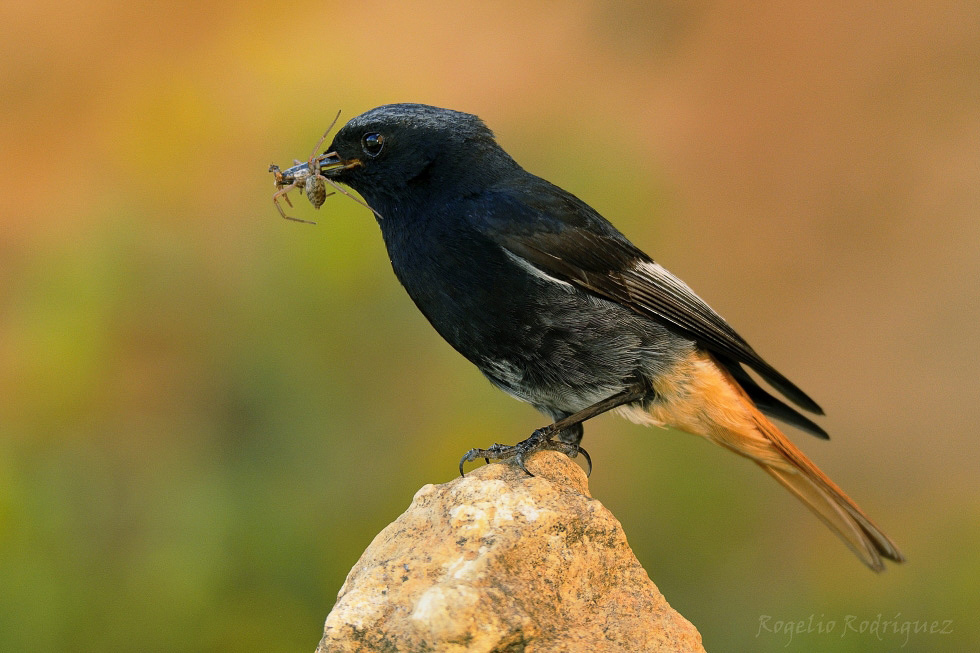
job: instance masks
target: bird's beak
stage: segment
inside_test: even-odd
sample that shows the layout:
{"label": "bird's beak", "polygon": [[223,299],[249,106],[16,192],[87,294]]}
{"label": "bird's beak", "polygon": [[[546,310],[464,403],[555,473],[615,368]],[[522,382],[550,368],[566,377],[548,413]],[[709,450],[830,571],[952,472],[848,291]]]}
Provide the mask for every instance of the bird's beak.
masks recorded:
{"label": "bird's beak", "polygon": [[362,165],[359,159],[352,159],[344,160],[335,152],[327,152],[316,159],[320,169],[320,173],[328,177],[336,176],[338,172]]}
{"label": "bird's beak", "polygon": [[313,163],[315,167],[319,168],[319,174],[328,177],[335,177],[339,172],[362,165],[359,158],[344,160],[335,152],[327,152],[307,162],[297,164],[280,172],[276,166],[269,167],[271,172],[275,168],[277,184],[286,185],[292,183],[298,178],[304,178],[311,175],[310,164]]}

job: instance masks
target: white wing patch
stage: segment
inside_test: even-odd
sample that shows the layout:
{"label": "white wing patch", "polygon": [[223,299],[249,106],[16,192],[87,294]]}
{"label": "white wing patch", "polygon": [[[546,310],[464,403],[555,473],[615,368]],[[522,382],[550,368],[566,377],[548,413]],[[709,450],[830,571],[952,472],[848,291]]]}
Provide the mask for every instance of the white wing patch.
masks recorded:
{"label": "white wing patch", "polygon": [[576,292],[575,287],[571,284],[551,276],[535,266],[528,261],[505,248],[502,248],[506,255],[520,267],[532,275],[548,282],[559,285],[568,292]]}
{"label": "white wing patch", "polygon": [[688,285],[665,268],[656,262],[638,261],[634,268],[640,274],[655,279],[662,280],[666,284],[682,290],[699,300],[707,306],[706,302],[691,289]]}

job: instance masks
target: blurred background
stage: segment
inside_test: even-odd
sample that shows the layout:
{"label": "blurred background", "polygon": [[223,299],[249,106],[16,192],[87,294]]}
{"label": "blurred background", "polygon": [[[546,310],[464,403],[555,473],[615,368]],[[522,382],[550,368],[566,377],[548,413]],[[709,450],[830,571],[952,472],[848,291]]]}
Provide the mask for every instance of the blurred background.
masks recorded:
{"label": "blurred background", "polygon": [[874,576],[804,508],[751,464],[687,434],[645,429],[607,415],[590,422],[585,443],[596,462],[591,491],[620,518],[636,554],[673,606],[698,626],[708,650],[952,651],[977,647],[980,510],[980,382],[980,7],[977,3],[649,2],[186,3],[29,2],[0,1],[0,156],[5,182],[0,243],[0,651],[312,651],[347,572],[376,533],[405,509],[419,486],[454,479],[458,457],[470,447],[519,440],[544,423],[540,414],[495,390],[429,327],[394,279],[372,214],[344,197],[331,197],[318,212],[296,194],[294,215],[320,221],[316,227],[283,221],[274,208],[268,165],[306,158],[338,108],[346,119],[380,104],[411,100],[477,113],[523,166],[582,197],[703,296],[765,356],[824,405],[831,442],[789,434],[899,542],[910,562]]}

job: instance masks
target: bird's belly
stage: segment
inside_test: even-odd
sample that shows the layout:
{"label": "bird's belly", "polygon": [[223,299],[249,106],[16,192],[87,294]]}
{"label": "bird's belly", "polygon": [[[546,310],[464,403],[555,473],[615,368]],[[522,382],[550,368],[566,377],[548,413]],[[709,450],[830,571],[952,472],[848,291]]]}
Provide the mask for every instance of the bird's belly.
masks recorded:
{"label": "bird's belly", "polygon": [[471,289],[462,297],[449,291],[427,296],[416,302],[435,327],[451,345],[477,366],[490,381],[516,398],[551,411],[575,412],[623,390],[640,378],[651,379],[671,366],[678,356],[689,350],[690,342],[671,333],[655,322],[620,305],[569,287],[563,287],[538,279],[524,279],[519,289],[504,283],[486,287],[480,293]]}
{"label": "bird's belly", "polygon": [[665,329],[661,324],[630,309],[543,274],[532,274],[498,246],[468,234],[448,236],[439,231],[395,234],[386,239],[394,271],[416,305],[445,340],[480,369],[491,382],[512,395],[545,410],[575,412],[628,387],[639,378],[653,379],[667,370],[694,345],[691,341]]}

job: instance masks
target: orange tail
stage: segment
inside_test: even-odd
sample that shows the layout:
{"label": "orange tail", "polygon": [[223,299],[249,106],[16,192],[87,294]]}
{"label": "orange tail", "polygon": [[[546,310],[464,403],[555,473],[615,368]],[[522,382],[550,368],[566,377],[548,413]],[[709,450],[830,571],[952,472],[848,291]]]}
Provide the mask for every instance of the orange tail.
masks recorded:
{"label": "orange tail", "polygon": [[761,413],[730,373],[707,353],[699,351],[693,353],[687,360],[654,384],[661,401],[644,411],[630,407],[621,411],[634,421],[674,426],[705,437],[754,461],[803,502],[852,549],[865,564],[877,572],[884,569],[883,557],[900,563],[905,559],[896,546],[846,494],[822,472]]}
{"label": "orange tail", "polygon": [[856,503],[798,449],[770,422],[760,414],[757,426],[791,464],[791,468],[773,466],[761,461],[756,461],[762,468],[803,502],[852,549],[865,564],[875,571],[884,571],[883,557],[898,562],[903,562],[905,558],[894,543],[871,520]]}

